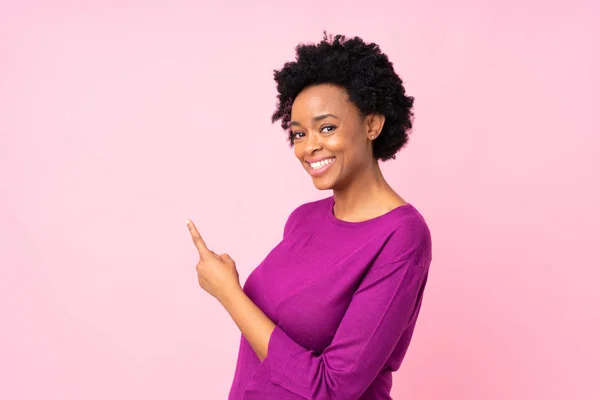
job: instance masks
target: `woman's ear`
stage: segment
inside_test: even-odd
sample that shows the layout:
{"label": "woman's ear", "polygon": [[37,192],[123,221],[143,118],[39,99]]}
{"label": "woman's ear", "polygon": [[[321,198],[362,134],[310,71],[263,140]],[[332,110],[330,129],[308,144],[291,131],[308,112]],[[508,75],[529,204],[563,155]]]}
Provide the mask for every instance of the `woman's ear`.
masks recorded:
{"label": "woman's ear", "polygon": [[385,116],[381,114],[370,114],[366,117],[367,131],[367,135],[369,139],[373,140],[377,138],[381,132],[385,122]]}

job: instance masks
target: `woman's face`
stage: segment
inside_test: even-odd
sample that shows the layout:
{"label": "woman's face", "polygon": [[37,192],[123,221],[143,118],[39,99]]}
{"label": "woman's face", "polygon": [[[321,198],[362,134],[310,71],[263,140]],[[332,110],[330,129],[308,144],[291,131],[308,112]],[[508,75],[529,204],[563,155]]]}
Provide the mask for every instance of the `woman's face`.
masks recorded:
{"label": "woman's face", "polygon": [[373,115],[362,117],[357,107],[348,100],[344,89],[332,84],[320,84],[305,88],[296,98],[292,107],[290,128],[293,134],[295,154],[305,169],[312,177],[314,185],[321,190],[342,188],[347,186],[355,176],[370,168],[374,163],[371,141],[380,133],[384,120],[383,116]]}

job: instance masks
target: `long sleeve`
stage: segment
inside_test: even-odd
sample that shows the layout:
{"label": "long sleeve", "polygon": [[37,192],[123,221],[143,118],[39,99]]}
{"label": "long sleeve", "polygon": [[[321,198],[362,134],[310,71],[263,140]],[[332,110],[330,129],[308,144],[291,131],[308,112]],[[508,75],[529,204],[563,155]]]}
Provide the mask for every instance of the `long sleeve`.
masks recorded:
{"label": "long sleeve", "polygon": [[301,346],[293,340],[277,325],[270,338],[267,357],[264,362],[270,362],[271,384],[275,384],[308,400],[358,399],[369,386],[384,366],[398,343],[406,328],[416,316],[427,274],[427,268],[419,264],[415,257],[408,257],[383,265],[373,265],[365,275],[355,293],[330,345],[320,355]]}

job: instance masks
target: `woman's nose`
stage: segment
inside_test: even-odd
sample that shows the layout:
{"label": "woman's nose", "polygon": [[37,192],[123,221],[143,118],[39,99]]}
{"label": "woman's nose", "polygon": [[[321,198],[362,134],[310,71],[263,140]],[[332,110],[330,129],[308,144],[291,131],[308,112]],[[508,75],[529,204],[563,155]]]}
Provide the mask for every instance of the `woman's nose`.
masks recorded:
{"label": "woman's nose", "polygon": [[320,140],[320,136],[317,134],[308,134],[307,141],[305,148],[305,151],[310,154],[319,149],[322,147]]}

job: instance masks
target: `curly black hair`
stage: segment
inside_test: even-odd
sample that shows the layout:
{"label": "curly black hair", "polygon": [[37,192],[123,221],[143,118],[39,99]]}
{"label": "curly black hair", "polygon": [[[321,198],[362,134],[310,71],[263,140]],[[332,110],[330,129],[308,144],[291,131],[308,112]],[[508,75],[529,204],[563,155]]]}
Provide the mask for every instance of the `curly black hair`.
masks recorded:
{"label": "curly black hair", "polygon": [[350,101],[355,104],[363,116],[373,113],[383,114],[386,119],[381,134],[373,141],[373,155],[375,159],[383,161],[396,158],[395,154],[407,143],[409,133],[412,127],[413,114],[412,109],[414,98],[406,95],[402,80],[395,72],[391,62],[375,43],[366,43],[359,37],[347,39],[344,35],[328,36],[325,30],[323,40],[316,44],[299,44],[296,48],[296,61],[285,63],[282,69],[274,71],[274,77],[277,84],[278,102],[276,109],[272,116],[272,123],[280,119],[282,128],[289,132],[290,147],[294,147],[293,134],[290,129],[291,112],[293,103],[297,95],[306,87],[322,83],[328,83],[340,86],[347,92]]}

